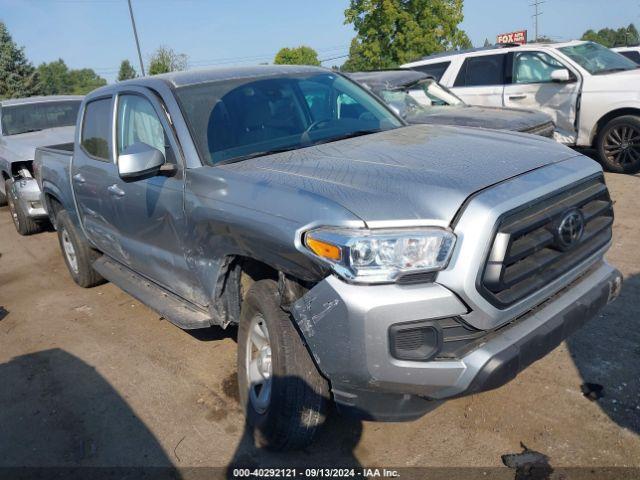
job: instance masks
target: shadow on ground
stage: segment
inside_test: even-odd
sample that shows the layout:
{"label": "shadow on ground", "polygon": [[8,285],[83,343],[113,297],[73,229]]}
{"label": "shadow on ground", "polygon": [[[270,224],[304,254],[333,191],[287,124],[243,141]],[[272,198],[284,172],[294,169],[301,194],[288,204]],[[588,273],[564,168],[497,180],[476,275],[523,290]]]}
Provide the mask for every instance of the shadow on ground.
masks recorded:
{"label": "shadow on ground", "polygon": [[620,296],[615,302],[607,306],[602,312],[574,334],[567,341],[569,351],[584,382],[603,385],[603,397],[596,401],[608,416],[620,426],[640,434],[640,357],[640,275],[634,275],[626,279]]}
{"label": "shadow on ground", "polygon": [[161,467],[173,467],[171,462],[154,436],[131,409],[126,402],[94,368],[76,357],[60,349],[52,349],[13,358],[0,366],[0,448],[0,467],[44,467],[127,466],[147,465]]}

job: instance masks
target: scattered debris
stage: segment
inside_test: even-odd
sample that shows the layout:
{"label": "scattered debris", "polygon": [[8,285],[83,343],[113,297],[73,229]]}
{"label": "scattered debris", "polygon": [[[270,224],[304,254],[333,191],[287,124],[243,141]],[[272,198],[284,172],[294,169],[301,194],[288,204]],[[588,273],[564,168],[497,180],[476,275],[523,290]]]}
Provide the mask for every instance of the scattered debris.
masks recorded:
{"label": "scattered debris", "polygon": [[604,388],[602,385],[594,383],[583,383],[580,387],[582,394],[587,398],[592,401],[594,401],[604,397]]}
{"label": "scattered debris", "polygon": [[501,456],[503,464],[509,468],[516,470],[515,480],[539,480],[550,479],[553,469],[549,463],[549,457],[539,452],[531,450],[521,442],[520,445],[523,450],[521,453],[507,454]]}
{"label": "scattered debris", "polygon": [[177,455],[177,451],[176,451],[179,446],[186,437],[187,436],[183,436],[179,441],[174,448],[173,452],[174,452],[175,457],[177,458],[178,462],[181,462],[181,460],[179,456]]}

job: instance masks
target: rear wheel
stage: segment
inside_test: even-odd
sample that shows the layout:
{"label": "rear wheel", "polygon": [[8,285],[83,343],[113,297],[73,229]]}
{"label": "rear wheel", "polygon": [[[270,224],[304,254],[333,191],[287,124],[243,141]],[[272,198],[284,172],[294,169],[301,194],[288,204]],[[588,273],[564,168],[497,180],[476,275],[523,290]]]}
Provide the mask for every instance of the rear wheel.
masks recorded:
{"label": "rear wheel", "polygon": [[607,170],[618,173],[636,173],[640,171],[640,117],[628,115],[616,118],[608,122],[604,127],[598,137],[597,143],[597,147],[600,159],[603,165]]}
{"label": "rear wheel", "polygon": [[245,411],[248,424],[254,428],[256,440],[262,446],[276,450],[290,450],[302,448],[311,443],[318,429],[325,421],[329,395],[328,383],[319,373],[288,314],[280,308],[277,284],[274,280],[259,280],[251,286],[244,299],[238,333],[238,379],[241,404]]}
{"label": "rear wheel", "polygon": [[16,202],[12,192],[13,180],[7,179],[5,182],[5,189],[7,201],[12,219],[17,232],[21,235],[25,236],[40,232],[43,229],[41,225],[30,217],[19,202]]}
{"label": "rear wheel", "polygon": [[104,280],[93,268],[93,262],[99,258],[100,253],[93,249],[82,235],[79,233],[71,220],[67,211],[63,210],[57,213],[56,222],[58,237],[63,256],[68,269],[74,281],[80,286],[84,288],[89,288],[105,282]]}

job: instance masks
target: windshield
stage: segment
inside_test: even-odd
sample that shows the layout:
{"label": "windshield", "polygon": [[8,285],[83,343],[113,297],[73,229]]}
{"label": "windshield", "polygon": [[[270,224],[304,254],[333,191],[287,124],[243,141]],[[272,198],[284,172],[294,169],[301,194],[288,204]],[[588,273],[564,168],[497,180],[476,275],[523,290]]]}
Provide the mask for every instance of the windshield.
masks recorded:
{"label": "windshield", "polygon": [[67,101],[53,102],[33,103],[18,105],[3,106],[0,112],[1,114],[2,130],[3,135],[12,135],[52,128],[75,125],[80,104],[80,100],[75,101]]}
{"label": "windshield", "polygon": [[594,42],[588,42],[586,43],[558,48],[559,50],[588,71],[590,73],[595,75],[635,69],[639,67],[638,65],[622,55]]}
{"label": "windshield", "polygon": [[207,164],[228,163],[280,151],[292,150],[311,145],[399,127],[403,124],[373,96],[357,85],[336,73],[307,73],[256,79],[250,78],[214,82],[177,88],[176,94],[198,149]]}

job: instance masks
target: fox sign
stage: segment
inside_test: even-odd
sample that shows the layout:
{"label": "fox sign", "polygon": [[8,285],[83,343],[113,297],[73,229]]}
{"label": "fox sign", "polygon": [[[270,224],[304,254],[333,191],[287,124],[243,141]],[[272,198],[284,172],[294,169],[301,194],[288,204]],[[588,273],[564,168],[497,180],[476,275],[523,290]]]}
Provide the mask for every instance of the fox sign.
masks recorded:
{"label": "fox sign", "polygon": [[508,43],[517,44],[527,44],[527,30],[522,30],[518,31],[507,33],[497,35],[497,39],[496,43],[499,44],[510,44]]}

